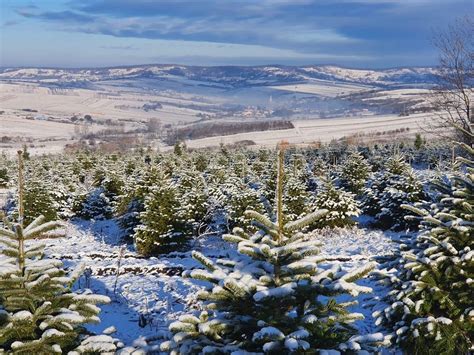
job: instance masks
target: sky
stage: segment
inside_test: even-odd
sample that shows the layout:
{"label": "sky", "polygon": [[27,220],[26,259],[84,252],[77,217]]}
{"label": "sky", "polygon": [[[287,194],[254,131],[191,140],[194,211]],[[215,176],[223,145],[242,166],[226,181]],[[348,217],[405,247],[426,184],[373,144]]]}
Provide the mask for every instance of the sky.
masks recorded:
{"label": "sky", "polygon": [[271,64],[294,65],[329,64],[358,68],[382,68],[406,66],[428,66],[437,64],[438,55],[432,43],[433,34],[444,29],[457,18],[474,12],[474,0],[42,0],[0,0],[0,67],[32,66],[37,67],[95,67],[163,63],[195,65],[260,65]]}

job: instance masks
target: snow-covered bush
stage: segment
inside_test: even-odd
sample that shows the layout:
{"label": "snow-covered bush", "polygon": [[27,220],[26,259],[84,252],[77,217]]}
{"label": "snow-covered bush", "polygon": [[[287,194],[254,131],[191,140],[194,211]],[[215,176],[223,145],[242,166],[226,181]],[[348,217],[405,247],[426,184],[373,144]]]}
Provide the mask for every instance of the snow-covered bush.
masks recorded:
{"label": "snow-covered bush", "polygon": [[43,181],[37,180],[33,180],[26,183],[24,195],[25,195],[25,204],[24,202],[25,214],[24,216],[26,225],[30,223],[38,216],[43,215],[46,221],[52,221],[58,219],[58,212],[52,192],[51,187],[48,188],[47,184]]}
{"label": "snow-covered bush", "polygon": [[260,212],[264,212],[264,206],[261,200],[260,193],[255,189],[251,187],[240,178],[232,175],[220,189],[220,195],[218,199],[223,206],[226,213],[228,227],[230,231],[235,227],[250,228],[251,222],[244,214],[245,211],[249,209],[256,210]]}
{"label": "snow-covered bush", "polygon": [[0,188],[6,188],[8,184],[9,180],[9,178],[8,169],[5,167],[0,167]]}
{"label": "snow-covered bush", "polygon": [[316,228],[331,227],[342,227],[354,224],[354,218],[359,216],[360,212],[357,202],[354,197],[354,194],[335,187],[334,183],[330,180],[327,180],[317,192],[313,205],[314,209],[323,209],[328,210],[328,213],[311,226]]}
{"label": "snow-covered bush", "polygon": [[134,239],[137,250],[140,254],[148,256],[156,254],[169,252],[181,248],[187,241],[187,237],[184,232],[184,221],[180,220],[178,216],[178,210],[179,206],[178,193],[176,184],[169,179],[167,179],[159,185],[152,187],[149,194],[145,197],[145,206],[144,211],[140,213],[140,225],[135,228]]}
{"label": "snow-covered bush", "polygon": [[311,206],[310,202],[311,198],[310,194],[307,190],[307,185],[306,187],[305,180],[298,174],[293,173],[288,175],[288,177],[285,182],[285,193],[283,199],[283,209],[285,218],[285,222],[293,221],[300,218],[304,215],[311,211]]}
{"label": "snow-covered bush", "polygon": [[418,354],[467,354],[474,349],[474,306],[473,302],[474,288],[474,240],[473,236],[474,202],[474,149],[464,145],[470,156],[470,160],[461,158],[458,161],[460,166],[457,173],[452,174],[450,181],[436,180],[435,187],[439,193],[436,203],[428,207],[403,206],[419,217],[414,219],[420,222],[422,230],[415,238],[406,240],[393,260],[386,263],[385,268],[376,276],[393,289],[387,296],[388,308],[374,314],[377,318],[377,324],[384,324],[393,334],[393,342],[404,348],[407,353]]}
{"label": "snow-covered bush", "polygon": [[104,188],[100,187],[94,190],[86,196],[84,201],[77,207],[77,215],[85,219],[96,219],[98,220],[111,218],[113,215],[113,210],[112,202],[109,197],[105,193]]}
{"label": "snow-covered bush", "polygon": [[383,228],[391,228],[395,230],[410,229],[417,229],[417,223],[403,218],[408,215],[408,211],[401,206],[404,204],[412,204],[421,201],[427,197],[424,192],[423,185],[416,176],[413,171],[408,171],[404,174],[391,176],[388,181],[387,185],[380,197],[379,205],[382,209],[375,217],[379,226]]}
{"label": "snow-covered bush", "polygon": [[209,199],[207,185],[202,175],[189,170],[184,170],[177,179],[177,185],[178,199],[180,203],[178,210],[178,219],[184,221],[184,225],[187,234],[195,235],[207,224],[209,204],[208,199]]}
{"label": "snow-covered bush", "polygon": [[346,159],[343,163],[342,168],[340,174],[340,179],[341,185],[349,191],[355,194],[360,194],[363,190],[372,169],[361,154],[357,152],[352,152]]}
{"label": "snow-covered bush", "polygon": [[328,165],[322,158],[318,157],[316,157],[313,161],[312,168],[312,172],[313,176],[318,177],[326,176],[328,171]]}
{"label": "snow-covered bush", "polygon": [[401,207],[402,204],[411,204],[422,201],[426,198],[422,184],[415,174],[413,170],[404,160],[403,156],[397,155],[388,159],[384,170],[377,173],[369,180],[362,199],[362,204],[364,213],[375,217],[376,224],[380,227],[387,229],[391,228],[399,230],[409,228],[416,228],[417,225],[403,218],[410,213]]}
{"label": "snow-covered bush", "polygon": [[145,210],[145,198],[149,193],[152,187],[162,180],[163,176],[154,168],[148,168],[141,174],[132,178],[124,187],[122,195],[118,196],[114,212],[116,216],[119,225],[123,231],[125,240],[129,242],[133,240],[134,231],[140,224],[140,214]]}

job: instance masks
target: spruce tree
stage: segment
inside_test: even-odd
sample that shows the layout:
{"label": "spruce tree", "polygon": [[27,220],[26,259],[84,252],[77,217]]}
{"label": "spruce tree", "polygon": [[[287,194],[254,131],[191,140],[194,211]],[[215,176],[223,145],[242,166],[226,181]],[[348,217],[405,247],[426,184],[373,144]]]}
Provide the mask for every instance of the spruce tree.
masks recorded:
{"label": "spruce tree", "polygon": [[9,180],[8,169],[5,167],[0,167],[0,188],[6,188],[8,185]]}
{"label": "spruce tree", "polygon": [[390,228],[395,230],[410,229],[416,229],[419,223],[403,218],[410,213],[401,206],[404,204],[410,204],[422,201],[426,198],[423,187],[423,185],[411,169],[400,175],[390,176],[386,187],[380,197],[379,204],[381,208],[380,212],[375,216],[378,225],[384,228]]}
{"label": "spruce tree", "polygon": [[201,174],[187,169],[180,173],[180,175],[177,179],[177,186],[178,198],[181,202],[177,212],[178,219],[183,221],[186,234],[194,235],[198,234],[200,229],[205,226],[209,217],[209,194],[206,182]]}
{"label": "spruce tree", "polygon": [[244,212],[249,209],[255,210],[260,212],[264,212],[264,205],[261,200],[261,195],[256,189],[251,187],[242,179],[236,176],[231,176],[223,186],[219,199],[225,210],[227,219],[228,229],[231,230],[235,227],[248,228],[253,228],[251,225],[252,220],[245,216]]}
{"label": "spruce tree", "polygon": [[396,155],[387,160],[384,170],[375,174],[369,181],[362,197],[362,201],[363,211],[367,214],[375,217],[375,224],[386,229],[391,228],[397,230],[411,228],[415,228],[417,225],[403,218],[408,215],[408,211],[401,207],[402,204],[411,204],[422,201],[426,198],[423,185],[415,174],[413,170],[404,160],[403,156]]}
{"label": "spruce tree", "polygon": [[342,227],[349,226],[354,224],[354,218],[360,215],[358,204],[354,197],[354,194],[335,187],[334,183],[328,178],[317,192],[313,205],[314,209],[323,209],[328,210],[328,213],[324,216],[316,221],[312,226],[313,228],[334,227]]}
{"label": "spruce tree", "polygon": [[58,217],[58,212],[51,192],[43,181],[39,179],[31,179],[25,185],[25,189],[24,193],[25,197],[24,204],[25,211],[24,216],[24,223],[27,224],[31,223],[38,215],[43,215],[46,221],[55,221]]}
{"label": "spruce tree", "polygon": [[152,187],[149,193],[145,198],[144,211],[140,213],[140,224],[135,228],[134,239],[138,254],[139,253],[146,256],[170,252],[179,249],[187,243],[188,239],[185,233],[184,222],[178,215],[179,203],[177,185],[170,179],[166,179],[161,183]]}
{"label": "spruce tree", "polygon": [[310,202],[311,198],[310,193],[307,191],[307,187],[304,181],[304,177],[294,172],[294,173],[288,175],[287,181],[285,183],[284,206],[284,210],[285,222],[293,221],[302,217],[307,213],[311,212]]}
{"label": "spruce tree", "polygon": [[74,349],[81,342],[81,326],[87,323],[99,321],[98,315],[100,311],[96,304],[109,302],[108,297],[93,294],[89,291],[78,293],[72,292],[72,287],[81,273],[81,268],[67,275],[60,261],[46,258],[44,254],[44,245],[30,242],[39,239],[54,238],[63,236],[60,223],[52,221],[46,223],[44,217],[40,216],[24,228],[24,192],[22,151],[19,151],[19,186],[18,221],[14,223],[4,222],[5,226],[0,228],[1,259],[0,276],[0,352],[20,354],[60,354]]}
{"label": "spruce tree", "polygon": [[312,169],[312,173],[314,177],[317,177],[326,176],[328,171],[328,165],[321,157],[317,157],[313,160]]}
{"label": "spruce tree", "polygon": [[358,152],[353,152],[347,157],[342,166],[340,177],[341,185],[349,191],[357,195],[361,193],[366,183],[370,173],[371,169],[370,165],[366,161],[362,155]]}
{"label": "spruce tree", "polygon": [[458,170],[450,176],[449,180],[437,179],[433,183],[438,193],[437,202],[428,206],[404,205],[418,217],[407,217],[419,221],[422,229],[416,237],[406,239],[393,259],[387,262],[384,269],[376,276],[392,288],[386,300],[390,305],[382,311],[375,313],[377,324],[383,324],[392,332],[393,342],[403,347],[408,354],[469,354],[474,345],[474,309],[473,305],[474,285],[474,227],[474,149],[462,143],[470,158],[458,158]]}
{"label": "spruce tree", "polygon": [[152,167],[144,167],[144,171],[136,176],[132,176],[131,180],[124,188],[123,194],[118,197],[115,212],[117,216],[118,223],[124,233],[124,237],[127,242],[132,241],[135,228],[137,228],[140,224],[140,213],[144,212],[145,208],[145,199],[154,185],[160,183],[163,177],[158,171],[158,170]]}
{"label": "spruce tree", "polygon": [[81,201],[79,206],[76,206],[77,211],[77,215],[85,219],[95,219],[100,220],[112,218],[114,209],[113,208],[111,199],[107,196],[103,187],[100,187],[95,189],[91,192],[85,196],[83,201]]}
{"label": "spruce tree", "polygon": [[[346,308],[353,302],[338,303],[334,297],[343,294],[356,296],[361,292],[371,292],[370,288],[357,285],[353,282],[363,276],[374,267],[368,262],[364,267],[347,273],[342,271],[338,263],[323,269],[317,265],[326,259],[318,255],[320,243],[316,238],[311,238],[298,231],[326,214],[327,210],[319,210],[296,221],[284,223],[283,206],[283,151],[280,151],[276,199],[276,221],[254,211],[245,212],[246,217],[253,219],[260,229],[256,234],[250,234],[240,228],[234,229],[233,234],[223,236],[224,240],[237,244],[239,255],[232,259],[214,262],[197,251],[192,256],[204,266],[206,270],[192,270],[185,275],[207,283],[206,289],[197,295],[204,303],[205,310],[182,316],[169,326],[173,337],[161,345],[161,350],[173,354],[199,354],[204,353],[223,354],[251,352],[276,354],[297,353],[314,353],[322,349],[360,350],[366,337],[358,337],[350,324],[356,319],[363,318],[361,314],[350,313]],[[376,342],[384,342],[384,337],[380,334],[369,338]]]}
{"label": "spruce tree", "polygon": [[423,147],[424,143],[423,139],[420,133],[417,133],[415,137],[414,144],[414,146],[416,150],[420,150]]}

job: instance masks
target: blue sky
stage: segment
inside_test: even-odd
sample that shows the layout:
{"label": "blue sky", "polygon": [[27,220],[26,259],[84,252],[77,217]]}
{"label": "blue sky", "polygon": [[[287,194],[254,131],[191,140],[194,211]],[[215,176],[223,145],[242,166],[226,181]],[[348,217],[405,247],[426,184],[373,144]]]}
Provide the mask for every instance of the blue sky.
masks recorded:
{"label": "blue sky", "polygon": [[415,65],[435,65],[438,57],[431,43],[433,31],[441,30],[458,17],[474,13],[474,0],[43,0],[0,0],[0,66],[92,67],[157,63],[175,63],[201,65],[249,65],[272,64],[300,65],[309,64],[333,64],[351,67],[371,67],[376,68]]}

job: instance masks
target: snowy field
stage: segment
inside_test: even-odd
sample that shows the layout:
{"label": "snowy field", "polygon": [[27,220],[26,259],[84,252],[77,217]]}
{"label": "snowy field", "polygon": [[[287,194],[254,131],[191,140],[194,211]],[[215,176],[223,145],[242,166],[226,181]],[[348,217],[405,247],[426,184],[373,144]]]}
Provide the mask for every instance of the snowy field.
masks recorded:
{"label": "snowy field", "polygon": [[[178,104],[193,103],[193,98],[184,94],[172,93],[135,92],[131,90],[126,91],[118,87],[108,87],[105,92],[99,88],[95,90],[72,88],[63,88],[59,89],[44,87],[32,84],[8,84],[0,83],[0,109],[16,110],[26,108],[39,111],[42,115],[66,118],[76,115],[83,115],[88,114],[97,119],[102,120],[111,119],[115,121],[128,120],[142,121],[154,117],[160,117],[163,123],[167,123],[179,121],[190,122],[197,120],[196,114],[204,111],[190,109],[185,107],[177,107]],[[155,110],[145,111],[140,108],[145,104],[150,103],[160,101],[162,108]]]}
{"label": "snowy field", "polygon": [[271,87],[278,90],[282,90],[290,92],[312,94],[324,97],[336,97],[342,95],[349,94],[355,92],[361,92],[373,89],[373,87],[360,85],[352,84],[337,83],[333,81],[315,80],[310,83],[306,84],[287,85],[273,86]]}
{"label": "snowy field", "polygon": [[[46,254],[54,258],[62,259],[67,267],[72,268],[83,262],[90,277],[83,276],[80,280],[78,287],[89,287],[98,293],[108,295],[113,301],[108,305],[102,306],[101,324],[88,326],[91,331],[98,333],[113,325],[117,330],[116,336],[129,345],[137,344],[144,345],[148,339],[167,329],[167,325],[187,310],[196,306],[193,297],[200,286],[193,280],[182,278],[181,272],[201,266],[191,256],[191,249],[200,251],[212,259],[230,256],[236,252],[232,246],[216,237],[194,241],[188,252],[176,252],[158,257],[144,258],[135,253],[132,247],[119,245],[120,231],[113,220],[93,222],[79,220],[66,223],[67,231],[67,239],[47,240]],[[392,242],[398,238],[397,233],[355,227],[350,229],[330,229],[315,233],[313,237],[323,241],[322,253],[332,263],[339,263],[345,271],[363,265],[375,257],[390,254],[396,245]],[[359,305],[352,310],[364,314],[366,318],[362,321],[357,321],[356,325],[362,335],[377,331],[371,314],[378,298],[386,291],[366,277],[359,284],[374,288],[374,293],[358,296]],[[145,319],[147,324],[140,327],[140,318]],[[122,252],[120,267],[118,270],[119,256]]]}
{"label": "snowy field", "polygon": [[211,146],[219,146],[221,143],[226,144],[230,144],[245,140],[251,140],[260,146],[274,147],[279,142],[283,140],[293,144],[309,145],[319,141],[325,143],[332,141],[332,140],[359,134],[364,134],[370,141],[370,135],[398,130],[408,130],[401,134],[397,134],[398,137],[414,137],[417,132],[421,132],[426,135],[422,128],[427,121],[431,121],[436,117],[435,114],[415,114],[410,116],[400,117],[397,115],[388,115],[323,119],[309,119],[292,121],[295,127],[292,129],[273,131],[241,133],[235,135],[212,137],[193,140],[187,142],[187,146],[195,148]]}
{"label": "snowy field", "polygon": [[[111,71],[112,80],[104,80],[90,72],[82,72],[84,82],[74,81],[75,74],[66,82],[36,78],[35,74],[53,75],[46,70],[38,72],[26,70],[4,74],[8,79],[0,83],[0,150],[13,152],[24,144],[30,145],[32,154],[58,153],[68,144],[74,143],[81,129],[91,133],[107,129],[120,127],[127,131],[144,129],[147,121],[157,119],[163,126],[178,127],[200,121],[241,120],[245,122],[266,119],[283,119],[292,121],[296,128],[288,130],[243,133],[230,136],[218,136],[193,140],[187,143],[192,147],[217,146],[222,143],[231,144],[245,140],[253,141],[257,146],[274,146],[280,139],[296,144],[310,144],[316,141],[327,142],[347,136],[410,128],[409,136],[413,136],[425,119],[430,119],[433,114],[413,114],[405,118],[389,113],[408,108],[423,109],[427,104],[428,90],[423,88],[396,88],[392,90],[376,86],[378,76],[370,77],[372,81],[364,82],[365,72],[341,72],[335,68],[327,67],[336,80],[322,80],[303,76],[300,81],[293,84],[278,82],[271,85],[253,82],[243,87],[167,75],[159,79],[143,77],[123,77],[119,75],[133,75],[133,70],[129,68],[125,73]],[[82,129],[83,122],[73,121],[73,118],[81,118],[89,114],[95,121]],[[354,75],[358,79],[354,82],[344,81]],[[153,144],[161,149],[167,149],[163,144]],[[305,68],[305,73],[310,72],[310,68]],[[334,117],[325,120],[320,117]]]}

